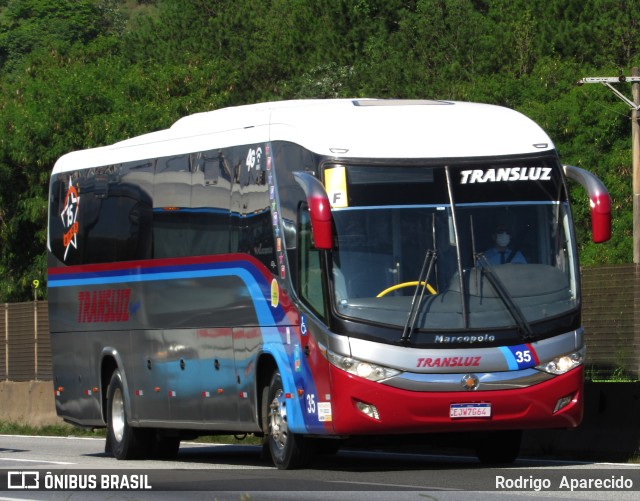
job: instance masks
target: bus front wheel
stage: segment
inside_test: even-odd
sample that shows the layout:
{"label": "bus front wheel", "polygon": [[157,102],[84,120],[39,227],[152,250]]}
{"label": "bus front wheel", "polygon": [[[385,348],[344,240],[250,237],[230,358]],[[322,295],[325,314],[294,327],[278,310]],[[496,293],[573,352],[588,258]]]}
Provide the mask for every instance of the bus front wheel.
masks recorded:
{"label": "bus front wheel", "polygon": [[120,370],[115,370],[110,381],[107,392],[107,443],[114,457],[120,460],[138,459],[143,458],[147,455],[151,441],[150,430],[131,427],[127,422],[127,416],[125,406],[124,393],[125,391]]}
{"label": "bus front wheel", "polygon": [[302,435],[293,433],[288,429],[287,412],[287,404],[280,373],[276,371],[273,375],[268,390],[264,392],[268,397],[262,401],[263,411],[263,416],[266,416],[266,428],[265,433],[272,461],[278,469],[286,470],[304,467],[310,462],[312,454],[312,442],[305,439]]}

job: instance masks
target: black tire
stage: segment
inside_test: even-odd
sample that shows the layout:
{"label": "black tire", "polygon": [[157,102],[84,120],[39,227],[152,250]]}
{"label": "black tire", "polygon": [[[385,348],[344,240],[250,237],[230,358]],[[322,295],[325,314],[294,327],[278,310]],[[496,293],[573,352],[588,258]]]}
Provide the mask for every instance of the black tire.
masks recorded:
{"label": "black tire", "polygon": [[128,418],[125,407],[125,391],[120,370],[115,370],[110,381],[107,392],[107,443],[112,454],[119,460],[141,459],[147,457],[153,437],[151,430],[132,427],[128,424]]}
{"label": "black tire", "polygon": [[280,373],[276,371],[273,375],[267,393],[267,398],[262,401],[265,440],[265,447],[268,446],[272,461],[277,468],[283,470],[288,470],[302,468],[309,464],[313,455],[313,444],[311,440],[305,440],[304,436],[290,432],[287,425],[287,413],[286,408],[287,402],[284,396],[283,386]]}
{"label": "black tire", "polygon": [[522,435],[522,430],[507,430],[487,433],[480,436],[476,445],[476,451],[478,459],[483,463],[491,465],[502,464],[512,464],[517,458],[520,450]]}
{"label": "black tire", "polygon": [[270,388],[268,385],[263,387],[261,397],[261,428],[263,432],[262,441],[262,445],[260,455],[260,459],[263,461],[272,461],[270,449],[270,436],[268,431],[269,393]]}

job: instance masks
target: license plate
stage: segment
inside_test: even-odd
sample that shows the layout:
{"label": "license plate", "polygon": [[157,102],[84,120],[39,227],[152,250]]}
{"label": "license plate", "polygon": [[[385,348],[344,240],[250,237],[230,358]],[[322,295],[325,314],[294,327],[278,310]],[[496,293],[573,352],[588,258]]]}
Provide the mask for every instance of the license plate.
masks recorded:
{"label": "license plate", "polygon": [[462,403],[458,404],[450,404],[450,418],[456,419],[473,418],[487,418],[491,417],[491,403]]}

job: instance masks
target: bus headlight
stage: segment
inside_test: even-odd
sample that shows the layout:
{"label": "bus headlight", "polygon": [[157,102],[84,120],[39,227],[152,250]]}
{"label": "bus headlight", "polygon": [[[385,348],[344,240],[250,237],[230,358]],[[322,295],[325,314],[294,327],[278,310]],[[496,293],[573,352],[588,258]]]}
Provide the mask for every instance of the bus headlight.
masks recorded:
{"label": "bus headlight", "polygon": [[338,368],[356,376],[375,382],[388,379],[401,373],[400,371],[368,362],[363,361],[353,358],[340,355],[327,350],[327,357],[330,363]]}
{"label": "bus headlight", "polygon": [[584,361],[584,349],[572,353],[557,357],[550,361],[536,366],[536,369],[552,374],[557,375],[563,374],[581,365]]}

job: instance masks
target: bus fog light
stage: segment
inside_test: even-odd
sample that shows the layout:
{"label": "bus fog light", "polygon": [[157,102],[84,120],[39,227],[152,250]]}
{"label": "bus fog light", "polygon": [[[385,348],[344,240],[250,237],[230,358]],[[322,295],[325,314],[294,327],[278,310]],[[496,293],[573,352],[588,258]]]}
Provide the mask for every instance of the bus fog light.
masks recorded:
{"label": "bus fog light", "polygon": [[545,363],[536,366],[536,369],[552,374],[557,375],[563,374],[583,364],[584,360],[584,349],[573,353],[557,357]]}
{"label": "bus fog light", "polygon": [[568,405],[573,401],[574,396],[573,395],[569,395],[563,397],[558,400],[555,406],[553,413],[556,413]]}
{"label": "bus fog light", "polygon": [[365,402],[356,401],[356,405],[357,409],[367,416],[372,418],[378,420],[380,419],[379,414],[377,409],[374,405],[363,403]]}

